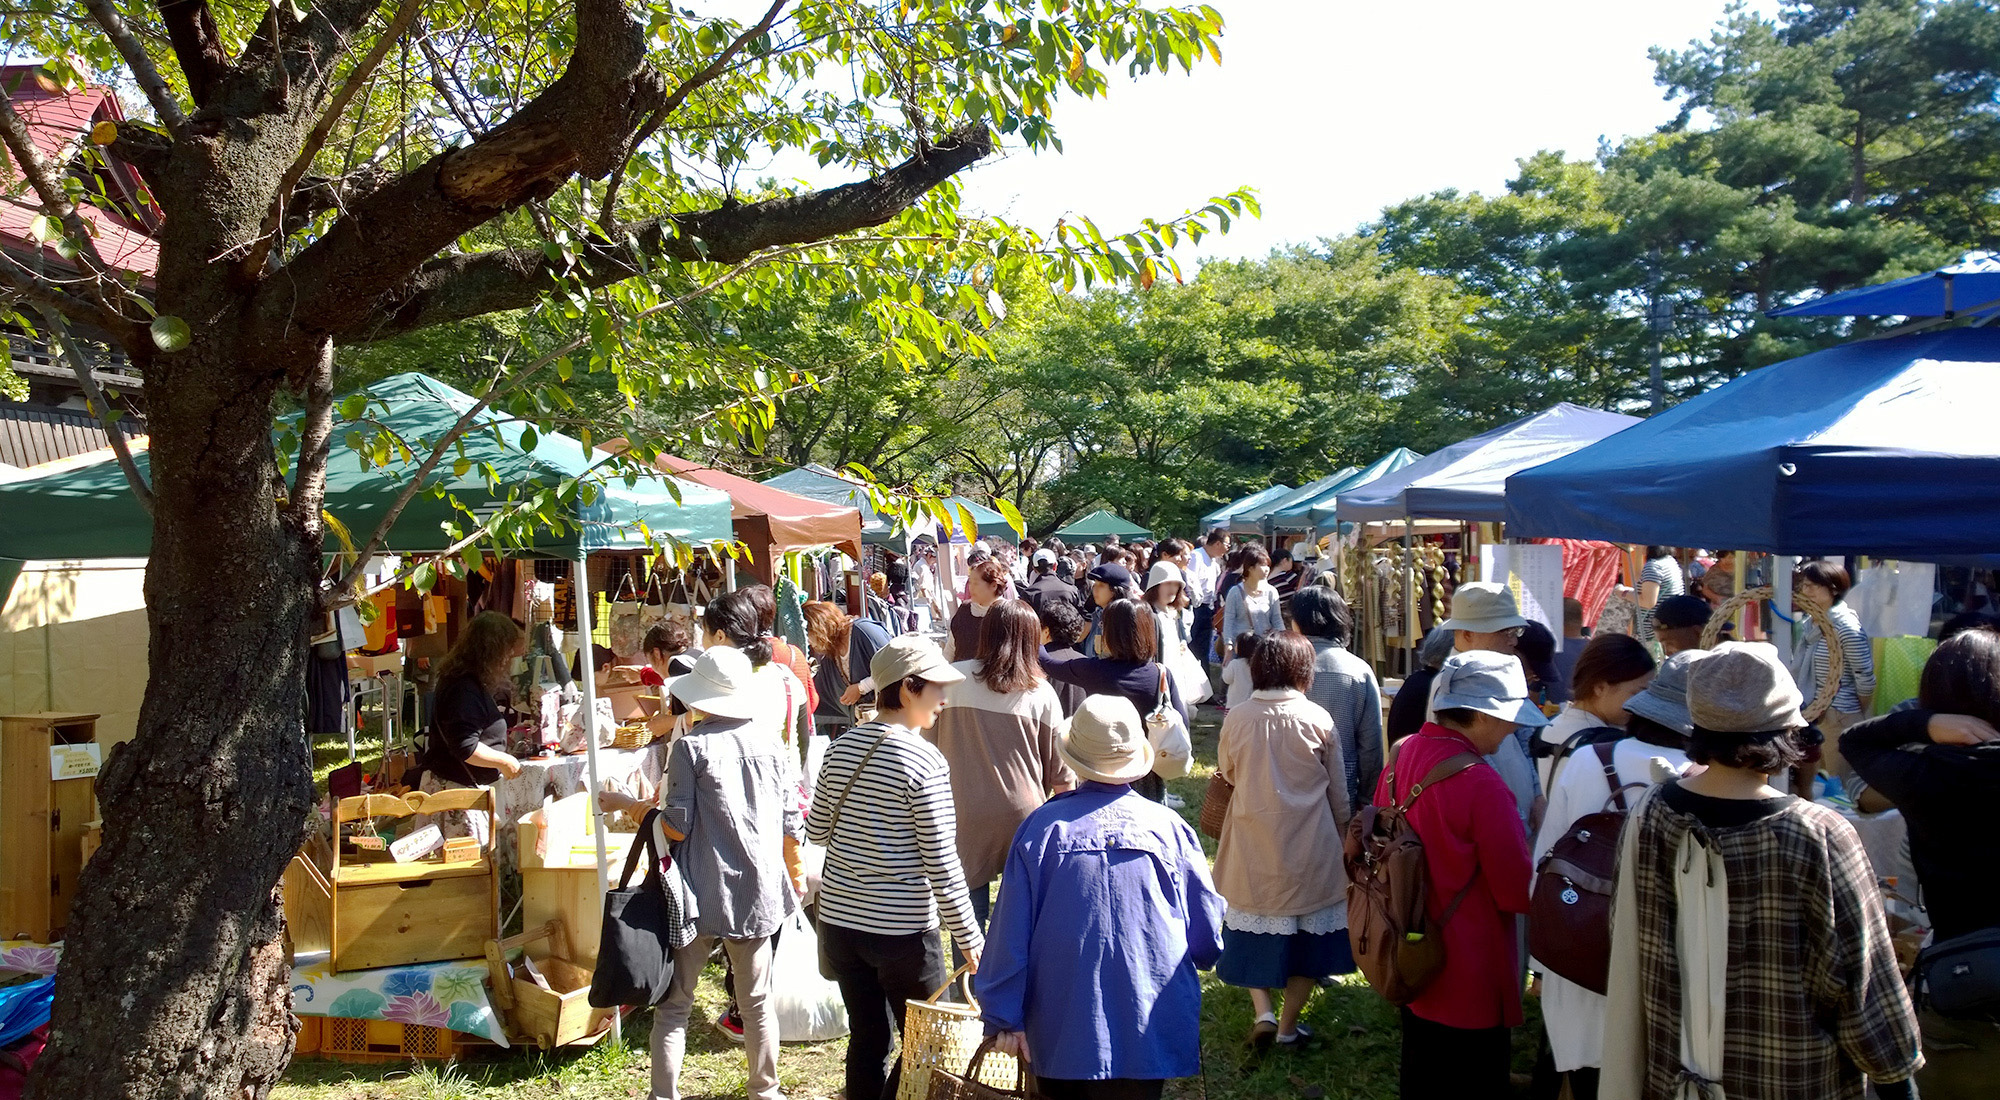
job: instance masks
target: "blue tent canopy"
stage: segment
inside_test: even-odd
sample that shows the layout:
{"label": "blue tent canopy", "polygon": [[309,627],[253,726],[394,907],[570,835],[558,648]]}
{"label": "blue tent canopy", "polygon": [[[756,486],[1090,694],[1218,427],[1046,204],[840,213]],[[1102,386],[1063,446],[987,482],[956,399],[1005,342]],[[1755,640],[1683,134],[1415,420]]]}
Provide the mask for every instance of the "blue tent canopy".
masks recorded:
{"label": "blue tent canopy", "polygon": [[1350,472],[1325,488],[1309,496],[1294,496],[1293,502],[1275,509],[1271,514],[1274,530],[1310,529],[1319,534],[1326,534],[1336,528],[1337,497],[1339,493],[1359,488],[1411,464],[1425,456],[1406,447],[1398,447],[1366,466]]}
{"label": "blue tent canopy", "polygon": [[2000,434],[1994,431],[1992,410],[2000,404],[2000,330],[1963,328],[1846,344],[1751,372],[1597,444],[1507,479],[1507,533],[1524,537],[1561,537],[1751,550],[1790,555],[1852,554],[1948,562],[2000,553]]}
{"label": "blue tent canopy", "polygon": [[[879,513],[872,505],[866,486],[818,463],[809,464],[764,480],[761,484],[813,499],[855,508],[861,512],[863,543],[904,549],[908,540],[898,517]],[[954,516],[954,529],[958,526],[958,509],[962,507],[971,513],[979,531],[971,537],[997,536],[1014,542],[1019,535],[999,512],[965,497],[953,496],[945,501]],[[953,530],[953,541],[969,541],[964,532]]]}
{"label": "blue tent canopy", "polygon": [[1990,316],[2000,312],[2000,257],[1973,254],[1960,263],[1902,279],[1826,295],[1798,305],[1769,311],[1769,316],[1853,316],[1874,315],[1916,317]]}
{"label": "blue tent canopy", "polygon": [[1236,513],[1244,512],[1292,491],[1293,487],[1286,485],[1275,485],[1235,500],[1203,516],[1199,522],[1204,532],[1214,527],[1228,525]]}
{"label": "blue tent canopy", "polygon": [[1640,422],[1634,417],[1561,402],[1549,409],[1441,449],[1386,476],[1338,495],[1337,508],[1340,522],[1380,522],[1412,517],[1440,518],[1470,522],[1496,522],[1506,518],[1503,495],[1507,476],[1579,449]]}

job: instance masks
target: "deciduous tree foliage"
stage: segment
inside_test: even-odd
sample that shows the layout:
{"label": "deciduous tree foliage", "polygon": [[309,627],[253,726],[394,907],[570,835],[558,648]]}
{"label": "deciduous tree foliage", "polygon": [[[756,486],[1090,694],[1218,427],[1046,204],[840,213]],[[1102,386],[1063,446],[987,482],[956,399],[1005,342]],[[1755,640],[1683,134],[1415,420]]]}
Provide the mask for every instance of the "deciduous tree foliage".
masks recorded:
{"label": "deciduous tree foliage", "polygon": [[[292,1032],[276,881],[301,839],[314,795],[301,721],[308,618],[328,600],[350,597],[353,567],[341,561],[326,595],[324,472],[334,452],[460,468],[453,438],[396,439],[372,424],[365,400],[336,402],[335,351],[460,325],[453,370],[485,381],[480,400],[547,429],[641,435],[640,459],[663,442],[761,447],[774,423],[774,396],[813,384],[808,374],[744,349],[745,318],[780,301],[845,300],[875,328],[884,370],[990,350],[984,331],[1005,307],[995,288],[1030,272],[1070,287],[1179,274],[1164,250],[1255,207],[1245,193],[1121,235],[1076,220],[1045,237],[960,211],[956,177],[1001,146],[1058,147],[1050,113],[1060,97],[1103,95],[1121,78],[1219,58],[1220,17],[1208,7],[1150,8],[1120,0],[766,0],[685,7],[609,0],[294,0],[266,5],[200,0],[27,0],[0,29],[11,52],[40,54],[58,80],[117,80],[138,120],[95,131],[78,164],[46,162],[26,140],[12,99],[0,95],[0,130],[66,274],[0,260],[0,308],[21,321],[50,317],[123,348],[146,377],[153,542],[147,581],[151,668],[136,739],[100,775],[105,841],[82,878],[58,982],[54,1038],[29,1087],[37,1098],[263,1096],[287,1064]],[[109,200],[82,185],[101,148],[136,166],[164,217],[157,276],[143,285],[104,263],[75,205]],[[592,483],[522,488],[502,515],[451,525],[467,556],[518,540]],[[758,182],[772,159],[816,162],[827,187]],[[363,559],[381,535],[354,532]]]}

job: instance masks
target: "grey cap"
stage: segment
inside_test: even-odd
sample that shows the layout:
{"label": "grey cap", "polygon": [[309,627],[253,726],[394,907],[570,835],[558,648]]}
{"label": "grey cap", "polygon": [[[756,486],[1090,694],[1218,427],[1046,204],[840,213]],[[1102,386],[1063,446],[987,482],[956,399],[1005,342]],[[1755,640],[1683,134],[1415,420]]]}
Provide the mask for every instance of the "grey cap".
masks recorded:
{"label": "grey cap", "polygon": [[1804,699],[1797,684],[1772,644],[1757,642],[1732,642],[1719,645],[1690,671],[1688,681],[1689,711],[1695,725],[1719,733],[1751,733],[1800,728],[1807,724],[1800,709]]}
{"label": "grey cap", "polygon": [[1520,661],[1512,655],[1483,651],[1471,651],[1452,655],[1440,668],[1432,687],[1431,705],[1434,711],[1462,708],[1490,715],[1521,726],[1544,726],[1549,720],[1529,697],[1525,674]]}
{"label": "grey cap", "polygon": [[1679,652],[1668,658],[1661,664],[1648,687],[1627,701],[1624,709],[1630,714],[1645,718],[1687,736],[1694,730],[1688,706],[1689,667],[1708,655],[1708,651],[1695,649]]}

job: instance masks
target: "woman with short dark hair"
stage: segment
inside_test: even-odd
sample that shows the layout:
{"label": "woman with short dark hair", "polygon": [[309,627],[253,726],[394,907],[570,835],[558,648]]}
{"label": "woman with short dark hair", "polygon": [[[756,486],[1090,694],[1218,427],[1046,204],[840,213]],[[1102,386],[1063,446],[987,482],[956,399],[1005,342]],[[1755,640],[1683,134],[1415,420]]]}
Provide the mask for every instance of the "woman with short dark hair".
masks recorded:
{"label": "woman with short dark hair", "polygon": [[1827,735],[1820,769],[1848,781],[1854,774],[1841,755],[1837,742],[1841,734],[1868,715],[1876,688],[1872,644],[1855,611],[1843,601],[1852,584],[1847,570],[1837,563],[1808,560],[1793,573],[1793,605],[1802,612],[1807,603],[1823,607],[1834,628],[1835,638],[1825,637],[1816,621],[1805,613],[1798,616],[1802,634],[1793,649],[1792,673],[1804,697],[1813,699],[1829,674],[1830,645],[1839,645],[1844,660],[1839,684],[1831,704],[1815,724]]}
{"label": "woman with short dark hair", "polygon": [[[2000,927],[2000,881],[1992,873],[1991,839],[2000,827],[2000,701],[2000,628],[1975,620],[1941,643],[1924,667],[1916,707],[1860,723],[1842,735],[1841,750],[1868,788],[1891,799],[1908,824],[1910,849],[1937,945]],[[1924,1100],[1967,1100],[1991,1096],[2000,1077],[2000,1024],[1979,1016],[1948,1016],[1926,1002],[1918,1005],[1927,1065],[1916,1076]]]}
{"label": "woman with short dark hair", "polygon": [[1344,598],[1332,588],[1314,585],[1303,588],[1292,596],[1291,608],[1296,630],[1308,640],[1314,652],[1312,672],[1305,696],[1326,711],[1334,722],[1346,771],[1348,804],[1358,806],[1373,788],[1382,769],[1386,747],[1384,743],[1380,687],[1372,666],[1346,649],[1352,634],[1352,617]]}
{"label": "woman with short dark hair", "polygon": [[1584,740],[1614,740],[1629,722],[1625,704],[1650,684],[1657,665],[1648,647],[1629,635],[1602,634],[1585,643],[1572,674],[1573,700],[1538,732],[1534,747],[1542,788],[1550,789],[1557,755],[1580,734],[1597,730]]}
{"label": "woman with short dark hair", "polygon": [[[1218,976],[1228,984],[1249,988],[1256,1018],[1248,1042],[1256,1054],[1275,1044],[1291,1046],[1310,1036],[1297,1022],[1318,979],[1355,969],[1346,929],[1346,878],[1341,860],[1342,832],[1350,815],[1349,776],[1333,717],[1304,694],[1314,678],[1315,647],[1298,633],[1280,632],[1263,635],[1249,661],[1254,689],[1250,700],[1229,709],[1219,738],[1217,773],[1234,787],[1214,862],[1216,888],[1228,902]],[[1282,1005],[1274,1009],[1272,989],[1282,989]]]}
{"label": "woman with short dark hair", "polygon": [[1839,813],[1774,789],[1769,780],[1806,757],[1801,693],[1772,645],[1725,643],[1688,665],[1689,757],[1706,769],[1646,791],[1624,825],[1616,876],[1601,1089],[1609,1097],[1704,1095],[1813,1097],[1817,1100],[1861,1100],[1871,1083],[1880,1097],[1909,1097],[1909,1080],[1921,1061],[1916,1021],[1889,936],[1874,872],[1853,827]]}
{"label": "woman with short dark hair", "polygon": [[[1185,724],[1188,711],[1170,674],[1153,660],[1156,653],[1157,630],[1151,609],[1137,599],[1121,598],[1113,600],[1104,610],[1102,634],[1099,641],[1106,655],[1101,657],[1086,656],[1065,660],[1044,649],[1039,656],[1048,679],[1078,686],[1090,695],[1113,694],[1127,698],[1142,715],[1152,713],[1163,693]],[[1153,801],[1161,801],[1165,793],[1164,781],[1156,774],[1135,781],[1134,788]]]}

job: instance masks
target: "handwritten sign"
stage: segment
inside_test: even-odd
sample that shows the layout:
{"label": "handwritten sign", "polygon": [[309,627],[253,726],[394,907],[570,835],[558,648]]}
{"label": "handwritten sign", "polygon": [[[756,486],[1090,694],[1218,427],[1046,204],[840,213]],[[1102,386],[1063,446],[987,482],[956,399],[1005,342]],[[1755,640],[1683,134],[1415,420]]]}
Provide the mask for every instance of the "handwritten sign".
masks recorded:
{"label": "handwritten sign", "polygon": [[435,824],[430,823],[394,841],[389,848],[392,858],[398,862],[409,862],[420,859],[442,847],[444,840],[440,828]]}
{"label": "handwritten sign", "polygon": [[98,774],[101,766],[101,749],[97,743],[52,745],[50,749],[51,765],[51,779],[64,780],[91,778]]}
{"label": "handwritten sign", "polygon": [[1562,646],[1562,621],[1563,573],[1561,547],[1550,545],[1489,544],[1480,548],[1481,577],[1505,585],[1513,596],[1522,616],[1545,625],[1556,638],[1558,649]]}

